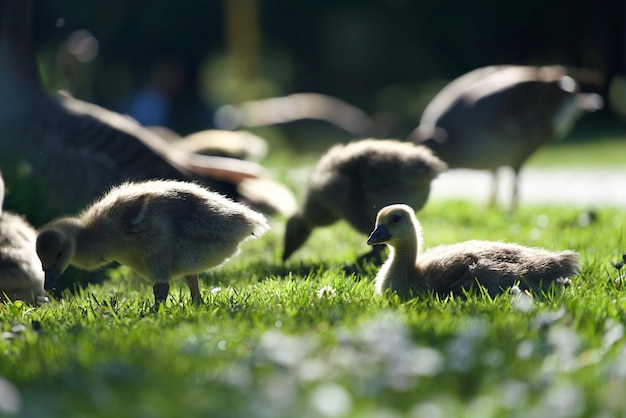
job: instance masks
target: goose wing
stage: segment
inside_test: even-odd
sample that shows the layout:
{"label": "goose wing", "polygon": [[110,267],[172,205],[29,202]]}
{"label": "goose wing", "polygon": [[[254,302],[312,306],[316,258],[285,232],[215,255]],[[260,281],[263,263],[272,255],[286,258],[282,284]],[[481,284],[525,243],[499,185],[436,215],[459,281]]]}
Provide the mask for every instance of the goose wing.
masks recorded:
{"label": "goose wing", "polygon": [[217,110],[215,120],[217,126],[223,129],[232,129],[242,127],[254,127],[286,123],[306,119],[322,120],[334,125],[357,137],[367,136],[375,125],[374,121],[362,110],[355,106],[335,97],[317,93],[297,93],[291,95],[245,102],[239,105],[229,105],[223,106]]}
{"label": "goose wing", "polygon": [[14,150],[6,154],[22,157],[32,168],[33,174],[44,186],[52,189],[62,199],[78,199],[84,202],[93,199],[111,186],[127,180],[143,180],[157,178],[188,180],[197,180],[213,189],[231,196],[236,195],[235,186],[246,178],[255,178],[265,175],[265,171],[259,164],[227,158],[203,156],[188,153],[178,150],[131,119],[98,106],[65,96],[57,98],[50,96],[42,96],[20,121],[13,126]]}

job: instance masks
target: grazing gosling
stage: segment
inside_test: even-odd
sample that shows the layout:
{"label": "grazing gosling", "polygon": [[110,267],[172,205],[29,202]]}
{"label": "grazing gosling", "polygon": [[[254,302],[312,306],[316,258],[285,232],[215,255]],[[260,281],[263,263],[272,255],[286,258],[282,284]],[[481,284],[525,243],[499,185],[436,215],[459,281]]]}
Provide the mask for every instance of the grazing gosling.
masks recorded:
{"label": "grazing gosling", "polygon": [[291,254],[303,245],[315,227],[326,226],[344,218],[353,228],[365,235],[369,233],[376,218],[377,211],[387,205],[397,203],[407,203],[418,209],[422,208],[428,199],[431,181],[446,168],[446,164],[439,160],[427,147],[390,139],[386,140],[366,139],[343,145],[335,145],[318,162],[311,177],[301,210],[289,219],[286,228],[284,243],[283,261],[287,260]]}
{"label": "grazing gosling", "polygon": [[554,283],[566,284],[570,277],[579,273],[578,254],[572,251],[553,252],[542,249],[521,246],[516,244],[475,240],[444,246],[438,246],[420,254],[423,242],[421,226],[416,217],[413,208],[402,204],[388,206],[380,210],[377,216],[376,225],[367,242],[371,245],[384,243],[390,247],[390,255],[378,273],[375,282],[377,293],[382,294],[389,289],[403,298],[414,296],[421,291],[433,291],[438,295],[460,294],[475,287],[477,283],[484,287],[492,297],[517,284],[521,290],[527,289],[537,292],[545,291]]}
{"label": "grazing gosling", "polygon": [[220,264],[238,252],[240,243],[249,238],[261,236],[270,228],[264,216],[217,193],[208,190],[194,183],[162,180],[133,183],[125,183],[114,188],[77,216],[56,219],[42,227],[37,238],[36,248],[45,273],[45,290],[53,289],[57,277],[71,264],[90,271],[115,261],[132,268],[140,275],[154,281],[153,289],[156,305],[166,300],[169,290],[169,280],[184,275],[194,302],[202,301],[198,283],[198,273]]}
{"label": "grazing gosling", "polygon": [[44,274],[41,268],[35,251],[36,231],[28,222],[18,215],[8,212],[2,212],[2,206],[4,198],[4,182],[0,174],[0,302],[11,300],[22,300],[30,303],[47,302],[46,293],[44,289]]}

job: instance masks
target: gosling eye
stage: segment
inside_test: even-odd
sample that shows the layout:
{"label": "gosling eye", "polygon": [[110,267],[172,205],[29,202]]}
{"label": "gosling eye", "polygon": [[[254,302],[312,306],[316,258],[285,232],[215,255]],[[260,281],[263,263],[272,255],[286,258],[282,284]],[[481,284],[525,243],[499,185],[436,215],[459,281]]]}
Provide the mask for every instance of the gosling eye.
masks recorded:
{"label": "gosling eye", "polygon": [[393,215],[391,221],[392,224],[399,223],[401,220],[401,216],[399,215]]}

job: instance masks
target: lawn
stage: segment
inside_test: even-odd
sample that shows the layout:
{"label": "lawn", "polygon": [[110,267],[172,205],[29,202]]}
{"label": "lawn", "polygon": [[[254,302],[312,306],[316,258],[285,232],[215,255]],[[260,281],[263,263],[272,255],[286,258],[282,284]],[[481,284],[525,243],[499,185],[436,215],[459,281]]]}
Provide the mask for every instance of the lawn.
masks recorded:
{"label": "lawn", "polygon": [[584,119],[574,128],[572,133],[563,140],[555,141],[539,149],[528,161],[530,166],[545,167],[559,166],[566,167],[586,166],[591,167],[603,167],[626,166],[626,126],[624,122],[609,118],[605,115],[594,115],[595,119],[591,116],[589,121]]}
{"label": "lawn", "polygon": [[[482,295],[443,299],[424,297],[404,303],[393,297],[379,297],[374,294],[375,265],[354,266],[357,257],[368,250],[365,239],[342,223],[316,231],[306,244],[284,265],[280,260],[284,219],[272,219],[272,231],[260,239],[245,243],[238,257],[202,276],[203,305],[192,306],[185,283],[174,283],[167,305],[153,311],[151,285],[124,267],[108,270],[105,283],[93,284],[38,309],[19,303],[0,306],[0,416],[17,417],[293,417],[426,418],[449,417],[614,417],[626,415],[626,335],[626,287],[617,268],[625,250],[626,213],[622,209],[602,207],[592,213],[562,206],[523,206],[515,215],[465,202],[429,202],[418,215],[424,227],[426,246],[477,238],[513,242],[552,249],[573,249],[581,253],[582,273],[565,292],[532,299],[505,295],[492,299]],[[295,174],[287,183],[301,188],[303,179]],[[284,165],[275,171],[284,174]]]}
{"label": "lawn", "polygon": [[280,261],[282,221],[275,221],[274,231],[259,240],[246,243],[239,257],[203,276],[204,305],[193,307],[186,288],[178,283],[168,304],[154,313],[150,285],[123,267],[110,271],[111,280],[34,310],[18,302],[0,307],[2,329],[0,373],[0,415],[32,417],[192,417],[375,417],[622,416],[626,411],[622,398],[626,387],[626,343],[624,328],[626,300],[617,270],[610,263],[620,260],[625,247],[623,234],[626,216],[620,209],[601,209],[592,224],[581,223],[579,211],[562,207],[522,208],[515,217],[462,202],[430,203],[420,214],[428,245],[477,238],[512,241],[554,249],[573,248],[581,253],[583,272],[564,293],[541,300],[516,299],[507,295],[490,300],[485,296],[471,296],[465,300],[425,298],[402,303],[393,297],[375,297],[372,282],[377,267],[350,268],[357,256],[368,249],[363,238],[342,224],[316,231],[310,241],[284,266]]}

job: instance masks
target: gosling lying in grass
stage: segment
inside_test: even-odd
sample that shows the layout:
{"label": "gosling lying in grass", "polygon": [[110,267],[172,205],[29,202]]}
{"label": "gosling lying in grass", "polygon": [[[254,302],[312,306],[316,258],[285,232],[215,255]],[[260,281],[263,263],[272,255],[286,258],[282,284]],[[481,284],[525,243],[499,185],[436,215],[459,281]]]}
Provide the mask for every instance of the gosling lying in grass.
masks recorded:
{"label": "gosling lying in grass", "polygon": [[53,289],[58,276],[71,264],[90,271],[115,261],[132,268],[140,275],[154,282],[153,289],[156,304],[164,302],[168,296],[170,280],[184,275],[194,302],[202,301],[198,283],[198,273],[220,264],[237,253],[241,242],[253,237],[259,237],[269,229],[265,217],[243,205],[193,183],[175,181],[155,180],[136,183],[126,183],[114,188],[78,215],[59,218],[42,227],[37,238],[36,248],[45,273],[45,290]]}
{"label": "gosling lying in grass", "polygon": [[41,269],[35,250],[36,231],[28,222],[18,215],[8,212],[2,212],[2,207],[4,196],[4,183],[0,174],[0,302],[11,300],[22,300],[30,303],[45,302],[47,298],[44,289],[44,274]]}
{"label": "gosling lying in grass", "polygon": [[433,291],[438,295],[459,294],[481,285],[492,296],[502,293],[512,286],[517,284],[521,290],[545,291],[554,283],[566,284],[570,277],[579,273],[578,254],[572,251],[553,252],[542,249],[521,246],[516,244],[476,240],[436,247],[420,253],[423,243],[421,226],[416,217],[413,209],[406,205],[398,204],[388,206],[380,210],[377,216],[376,225],[367,242],[369,244],[386,244],[390,249],[389,257],[378,273],[375,282],[377,293],[382,294],[389,290],[396,292],[402,299],[414,296],[423,291]]}
{"label": "gosling lying in grass", "polygon": [[372,225],[375,221],[378,210],[387,205],[397,203],[409,204],[418,210],[422,208],[429,196],[431,181],[447,166],[425,147],[395,140],[366,139],[332,147],[318,162],[311,177],[306,195],[301,210],[289,219],[285,231],[283,261],[287,260],[293,252],[302,246],[315,228],[332,224],[342,219],[346,220],[353,228],[365,235],[369,233]]}

